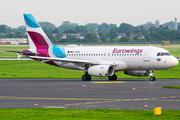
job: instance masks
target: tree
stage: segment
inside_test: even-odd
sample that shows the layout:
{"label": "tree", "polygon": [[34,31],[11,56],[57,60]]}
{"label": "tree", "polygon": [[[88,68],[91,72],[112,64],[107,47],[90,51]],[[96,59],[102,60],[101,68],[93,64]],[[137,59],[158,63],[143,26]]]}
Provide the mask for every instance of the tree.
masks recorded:
{"label": "tree", "polygon": [[103,33],[105,32],[100,31],[101,32],[98,32],[99,37],[101,38],[106,35]]}
{"label": "tree", "polygon": [[64,33],[79,33],[77,31],[69,29],[68,29],[63,32]]}
{"label": "tree", "polygon": [[126,36],[130,38],[130,32],[128,32],[130,31],[126,32]]}
{"label": "tree", "polygon": [[49,22],[38,22],[39,24],[42,28],[47,27],[45,28],[50,29],[51,28],[52,29],[56,29],[56,26],[53,24]]}
{"label": "tree", "polygon": [[52,29],[51,33],[59,33],[59,29],[57,28],[53,30]]}
{"label": "tree", "polygon": [[180,33],[180,24],[177,29],[177,31],[179,31]]}
{"label": "tree", "polygon": [[87,27],[85,26],[79,25],[81,26],[76,26],[75,28],[75,32],[76,31],[80,33],[87,33],[88,31]]}
{"label": "tree", "polygon": [[5,25],[0,25],[0,33],[6,33],[6,29]]}
{"label": "tree", "polygon": [[173,29],[175,24],[173,21],[172,21],[165,23],[162,25],[167,26],[172,29]]}
{"label": "tree", "polygon": [[142,36],[141,32],[138,32],[137,34],[137,38],[142,38]]}
{"label": "tree", "polygon": [[101,27],[103,27],[107,29],[109,28],[109,25],[107,23],[103,23],[102,22]]}
{"label": "tree", "polygon": [[129,24],[125,23],[122,23],[119,27],[119,28],[118,32],[121,33],[125,33],[129,31],[130,32],[134,31],[133,30],[133,26]]}
{"label": "tree", "polygon": [[96,33],[98,29],[98,24],[96,23],[87,23],[85,26],[87,27],[88,31],[92,33]]}
{"label": "tree", "polygon": [[155,26],[151,26],[149,29],[149,33],[150,32],[156,31],[156,27]]}
{"label": "tree", "polygon": [[134,28],[133,33],[137,33],[141,32],[143,36],[144,34],[144,37],[147,33],[148,35],[148,30],[147,30],[143,28]]}
{"label": "tree", "polygon": [[78,24],[76,23],[71,23],[68,21],[64,21],[59,27],[60,31],[62,32],[68,29],[74,30],[77,25],[78,27]]}
{"label": "tree", "polygon": [[116,29],[114,30],[118,31],[118,28],[116,24],[110,24],[109,27],[110,31],[112,29]]}
{"label": "tree", "polygon": [[71,35],[67,34],[67,36],[66,41],[69,42],[76,42],[76,38],[77,39],[75,35]]}
{"label": "tree", "polygon": [[120,42],[128,42],[130,39],[126,36],[124,36],[120,38]]}
{"label": "tree", "polygon": [[105,36],[102,36],[101,39],[103,42],[106,42],[107,40]]}
{"label": "tree", "polygon": [[118,33],[115,29],[111,29],[110,34],[110,38],[112,39],[117,38],[118,34]]}
{"label": "tree", "polygon": [[8,33],[8,35],[7,33],[5,37],[8,38],[13,38],[14,36],[14,34],[10,33]]}
{"label": "tree", "polygon": [[14,35],[15,38],[23,38],[25,36],[19,31],[17,31]]}
{"label": "tree", "polygon": [[91,42],[97,42],[98,40],[97,35],[93,33],[87,33],[85,36],[86,41]]}

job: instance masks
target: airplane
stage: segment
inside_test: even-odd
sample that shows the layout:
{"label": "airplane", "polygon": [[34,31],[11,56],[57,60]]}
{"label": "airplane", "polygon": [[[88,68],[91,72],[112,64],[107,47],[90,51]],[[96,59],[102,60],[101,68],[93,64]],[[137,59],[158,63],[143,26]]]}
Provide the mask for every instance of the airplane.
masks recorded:
{"label": "airplane", "polygon": [[174,67],[178,65],[179,61],[166,50],[162,48],[150,46],[111,46],[99,47],[101,46],[95,47],[85,47],[74,45],[68,45],[65,47],[59,47],[53,44],[46,35],[38,23],[35,19],[32,14],[24,14],[24,18],[30,47],[30,49],[26,49],[19,52],[15,51],[8,51],[11,52],[15,52],[31,59],[59,67],[70,69],[79,70],[83,70],[85,74],[81,77],[83,81],[91,81],[91,76],[102,77],[107,77],[111,81],[117,80],[117,76],[115,73],[119,71],[124,71],[125,74],[133,76],[150,76],[150,81],[154,81],[157,79],[153,76],[154,70],[165,70]]}

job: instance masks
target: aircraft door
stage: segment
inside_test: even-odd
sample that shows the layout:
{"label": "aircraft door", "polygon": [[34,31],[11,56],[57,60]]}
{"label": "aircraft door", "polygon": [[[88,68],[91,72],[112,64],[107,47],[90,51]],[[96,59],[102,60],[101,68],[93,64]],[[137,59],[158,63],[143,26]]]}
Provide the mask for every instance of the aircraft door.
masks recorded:
{"label": "aircraft door", "polygon": [[150,61],[149,58],[150,53],[151,49],[145,49],[145,50],[143,58],[144,63],[145,62],[149,62]]}

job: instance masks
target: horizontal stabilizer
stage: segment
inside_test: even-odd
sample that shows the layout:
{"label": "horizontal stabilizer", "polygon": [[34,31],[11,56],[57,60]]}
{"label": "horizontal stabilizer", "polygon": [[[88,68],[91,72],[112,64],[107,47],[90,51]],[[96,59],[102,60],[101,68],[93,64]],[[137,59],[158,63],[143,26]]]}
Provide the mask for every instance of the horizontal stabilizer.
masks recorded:
{"label": "horizontal stabilizer", "polygon": [[14,51],[10,51],[6,50],[5,52],[11,52],[18,53],[22,53],[28,55],[38,55],[40,53],[32,53],[26,52]]}

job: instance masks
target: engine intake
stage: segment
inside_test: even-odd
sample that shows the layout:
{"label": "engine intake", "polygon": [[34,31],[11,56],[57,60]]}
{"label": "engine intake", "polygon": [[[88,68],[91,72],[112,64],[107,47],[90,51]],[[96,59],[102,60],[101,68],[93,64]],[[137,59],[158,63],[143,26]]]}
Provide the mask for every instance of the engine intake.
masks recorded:
{"label": "engine intake", "polygon": [[89,75],[94,76],[101,77],[112,76],[114,74],[114,70],[113,66],[107,65],[97,65],[89,67],[87,72],[88,72]]}

